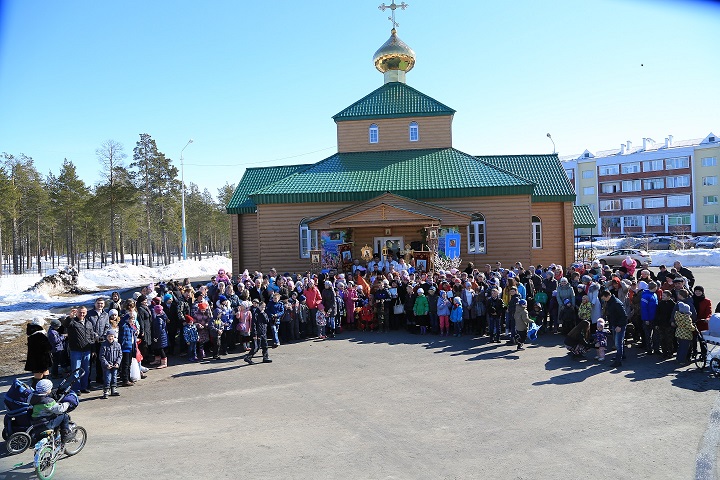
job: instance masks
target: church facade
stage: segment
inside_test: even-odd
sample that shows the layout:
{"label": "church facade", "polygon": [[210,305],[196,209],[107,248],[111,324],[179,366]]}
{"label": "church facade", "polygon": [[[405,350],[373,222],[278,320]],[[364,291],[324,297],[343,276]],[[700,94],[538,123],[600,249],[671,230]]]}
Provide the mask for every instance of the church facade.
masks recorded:
{"label": "church facade", "polygon": [[474,262],[476,266],[499,261],[508,266],[518,261],[527,264],[571,263],[573,259],[573,203],[576,194],[556,155],[473,156],[452,147],[452,122],[455,110],[407,85],[404,79],[415,63],[415,53],[400,40],[394,28],[388,41],[374,54],[375,67],[384,74],[385,84],[335,115],[338,152],[316,163],[246,169],[226,210],[232,217],[232,271],[277,269],[281,271],[300,272],[310,269],[312,252],[327,252],[339,243],[350,244],[352,258],[360,258],[363,247],[379,254],[385,249],[396,255],[408,249],[422,250],[427,243],[428,226],[438,229],[437,235],[459,234],[459,250],[463,263]]}

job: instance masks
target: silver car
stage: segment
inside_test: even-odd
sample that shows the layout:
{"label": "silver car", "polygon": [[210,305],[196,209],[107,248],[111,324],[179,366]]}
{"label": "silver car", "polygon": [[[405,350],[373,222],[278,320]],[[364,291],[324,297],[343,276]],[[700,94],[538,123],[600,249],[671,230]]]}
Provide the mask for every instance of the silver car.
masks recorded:
{"label": "silver car", "polygon": [[720,236],[707,236],[702,240],[695,244],[695,248],[707,248],[709,249],[720,248]]}
{"label": "silver car", "polygon": [[652,264],[652,260],[649,254],[645,250],[625,248],[627,249],[620,249],[598,256],[597,259],[602,265],[608,265],[612,267],[617,267],[621,266],[624,259],[629,256],[634,259],[638,267],[646,267]]}

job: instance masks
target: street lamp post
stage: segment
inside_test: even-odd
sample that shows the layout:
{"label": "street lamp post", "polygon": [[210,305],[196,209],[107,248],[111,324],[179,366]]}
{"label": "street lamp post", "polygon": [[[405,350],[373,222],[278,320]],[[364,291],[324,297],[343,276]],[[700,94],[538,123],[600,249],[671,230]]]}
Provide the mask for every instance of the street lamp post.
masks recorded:
{"label": "street lamp post", "polygon": [[556,149],[554,140],[552,138],[550,133],[547,133],[547,137],[550,139],[553,144],[553,154],[557,153],[556,152]]}
{"label": "street lamp post", "polygon": [[194,142],[191,138],[181,151],[181,182],[182,184],[181,189],[182,207],[181,211],[182,225],[181,235],[182,239],[182,256],[183,260],[187,259],[187,241],[186,226],[185,203],[185,195],[184,172],[184,168],[183,153],[185,149],[190,144]]}

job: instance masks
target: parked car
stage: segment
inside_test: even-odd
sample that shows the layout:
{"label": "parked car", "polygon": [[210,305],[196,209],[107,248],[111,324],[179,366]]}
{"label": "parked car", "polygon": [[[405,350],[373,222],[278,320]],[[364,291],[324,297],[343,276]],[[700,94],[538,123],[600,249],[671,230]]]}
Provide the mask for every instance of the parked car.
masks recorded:
{"label": "parked car", "polygon": [[703,241],[696,243],[695,248],[720,248],[720,236],[706,236]]}
{"label": "parked car", "polygon": [[627,256],[629,256],[635,260],[638,267],[646,267],[652,264],[651,256],[645,250],[639,249],[618,249],[602,255],[597,256],[597,260],[603,265],[607,265],[613,267],[619,267]]}
{"label": "parked car", "polygon": [[632,248],[647,250],[666,250],[682,248],[683,245],[677,240],[671,237],[656,237],[652,238],[647,238],[635,243]]}

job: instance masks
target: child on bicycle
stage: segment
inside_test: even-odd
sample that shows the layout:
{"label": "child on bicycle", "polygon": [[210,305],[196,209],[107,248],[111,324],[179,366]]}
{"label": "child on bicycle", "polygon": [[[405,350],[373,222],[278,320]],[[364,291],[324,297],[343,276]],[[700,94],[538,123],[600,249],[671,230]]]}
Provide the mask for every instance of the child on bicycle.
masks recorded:
{"label": "child on bicycle", "polygon": [[52,429],[60,427],[61,440],[64,444],[69,438],[70,434],[69,422],[70,418],[66,412],[70,406],[70,402],[62,402],[58,403],[50,394],[53,387],[52,381],[47,379],[41,379],[35,387],[35,391],[29,399],[29,403],[32,407],[32,422],[33,426],[41,426],[41,428]]}

